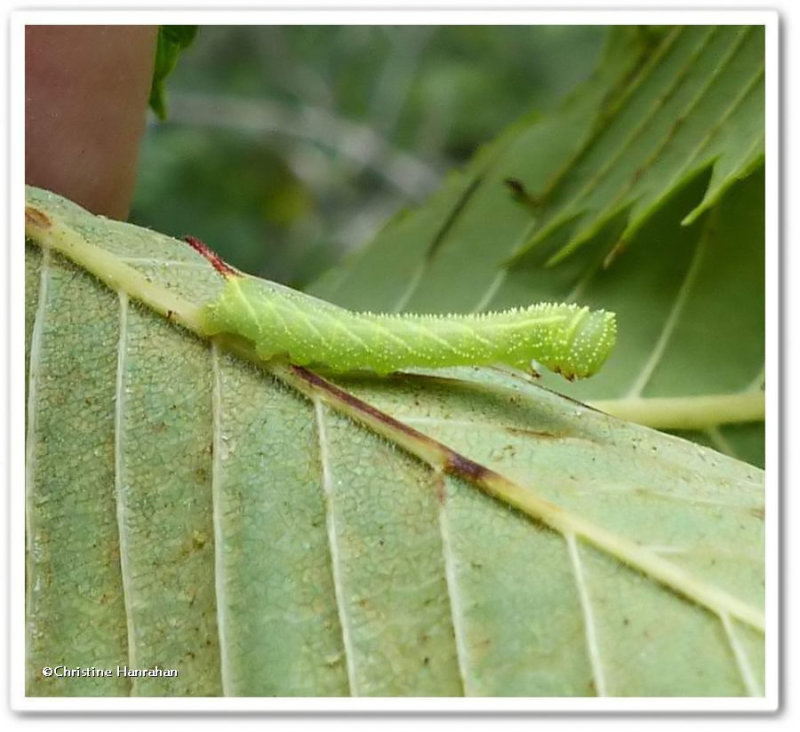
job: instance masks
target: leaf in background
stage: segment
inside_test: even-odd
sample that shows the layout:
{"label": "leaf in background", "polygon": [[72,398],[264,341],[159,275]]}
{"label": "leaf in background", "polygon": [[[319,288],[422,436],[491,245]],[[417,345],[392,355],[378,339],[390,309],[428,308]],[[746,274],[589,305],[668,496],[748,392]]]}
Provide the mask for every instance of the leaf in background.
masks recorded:
{"label": "leaf in background", "polygon": [[481,148],[466,171],[451,173],[440,190],[421,209],[400,213],[384,229],[373,244],[356,253],[345,265],[325,276],[309,289],[311,293],[353,309],[381,309],[390,311],[461,312],[484,309],[490,302],[492,285],[508,259],[529,234],[533,222],[530,210],[513,199],[505,182],[509,178],[521,179],[531,191],[545,184],[552,173],[566,165],[584,141],[590,138],[599,111],[618,96],[620,80],[632,73],[649,46],[641,44],[641,35],[633,28],[619,27],[612,30],[605,57],[593,77],[572,94],[554,115],[543,118],[532,114],[516,123],[500,137]]}
{"label": "leaf in background", "polygon": [[[455,374],[339,379],[339,387],[280,363],[258,368],[247,362],[247,347],[230,341],[231,354],[193,335],[197,307],[215,296],[222,284],[213,269],[186,245],[151,231],[97,217],[50,193],[28,189],[26,358],[29,362],[27,433],[27,619],[28,693],[32,695],[594,695],[763,695],[764,500],[762,471],[693,444],[613,419],[553,393],[490,371],[467,369]],[[178,678],[42,678],[39,669],[57,660],[75,666],[179,669]]]}
{"label": "leaf in background", "polygon": [[149,105],[160,121],[165,120],[167,115],[166,102],[166,79],[174,69],[182,52],[191,45],[197,34],[198,26],[159,26],[153,76],[149,101]]}
{"label": "leaf in background", "polygon": [[[395,218],[370,246],[311,288],[313,293],[348,306],[372,310],[445,311],[464,312],[499,309],[544,300],[576,301],[618,313],[620,337],[615,355],[597,378],[568,386],[547,376],[544,383],[582,400],[599,400],[603,409],[664,428],[682,429],[684,434],[734,456],[763,465],[764,263],[763,113],[763,29],[759,27],[693,27],[662,30],[658,47],[638,45],[631,29],[620,29],[611,37],[601,70],[554,115],[519,122],[422,208]],[[700,396],[715,396],[711,410]],[[671,398],[666,405],[651,400]]]}
{"label": "leaf in background", "polygon": [[713,172],[703,199],[686,214],[685,223],[690,223],[712,206],[733,183],[749,174],[764,161],[764,32],[761,26],[692,26],[673,29],[630,85],[616,109],[606,112],[602,127],[540,195],[548,201],[523,249],[547,242],[561,227],[569,227],[569,237],[555,256],[561,258],[597,233],[614,215],[625,212],[628,218],[620,239],[626,242],[668,197],[710,166]]}

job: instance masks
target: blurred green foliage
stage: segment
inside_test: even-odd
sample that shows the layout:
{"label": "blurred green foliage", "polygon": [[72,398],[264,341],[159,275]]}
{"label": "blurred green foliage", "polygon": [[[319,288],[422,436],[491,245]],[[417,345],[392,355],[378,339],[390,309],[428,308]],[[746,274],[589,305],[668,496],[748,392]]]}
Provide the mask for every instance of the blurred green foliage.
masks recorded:
{"label": "blurred green foliage", "polygon": [[160,120],[166,119],[166,79],[175,67],[182,51],[189,47],[196,36],[198,26],[160,26],[158,31],[157,44],[151,90],[149,100],[149,106]]}
{"label": "blurred green foliage", "polygon": [[390,27],[360,26],[204,26],[167,81],[168,119],[163,123],[152,120],[144,144],[131,221],[177,236],[191,233],[205,240],[226,259],[246,271],[300,287],[338,261],[346,251],[369,240],[396,210],[419,203],[438,187],[444,172],[467,161],[478,147],[530,110],[547,111],[592,72],[608,29],[601,26],[427,26]]}

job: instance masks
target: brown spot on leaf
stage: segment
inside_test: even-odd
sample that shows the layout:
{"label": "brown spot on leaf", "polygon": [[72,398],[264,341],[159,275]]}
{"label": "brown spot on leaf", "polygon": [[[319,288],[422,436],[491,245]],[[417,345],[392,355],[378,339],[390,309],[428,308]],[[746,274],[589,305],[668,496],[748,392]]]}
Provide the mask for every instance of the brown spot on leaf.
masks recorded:
{"label": "brown spot on leaf", "polygon": [[445,472],[454,474],[472,480],[479,481],[492,474],[493,471],[457,453],[448,450],[447,459],[444,468]]}
{"label": "brown spot on leaf", "polygon": [[52,227],[52,221],[44,212],[30,205],[26,205],[25,213],[26,223],[41,229],[46,229]]}
{"label": "brown spot on leaf", "polygon": [[435,479],[435,491],[437,499],[440,505],[444,505],[446,500],[446,492],[444,483],[444,479],[442,474],[437,472]]}

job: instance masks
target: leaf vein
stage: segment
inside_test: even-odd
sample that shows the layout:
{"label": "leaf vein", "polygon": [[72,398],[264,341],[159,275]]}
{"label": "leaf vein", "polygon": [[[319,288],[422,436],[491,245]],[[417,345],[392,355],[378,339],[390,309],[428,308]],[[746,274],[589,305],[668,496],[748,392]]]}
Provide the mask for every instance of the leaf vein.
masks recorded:
{"label": "leaf vein", "polygon": [[223,524],[222,470],[221,457],[223,453],[222,431],[223,408],[220,358],[217,346],[212,341],[210,349],[212,376],[212,462],[211,479],[212,513],[214,536],[214,582],[217,629],[219,641],[221,686],[225,696],[235,695],[230,663],[229,644],[227,638],[227,600],[224,548],[225,544]]}
{"label": "leaf vein", "polygon": [[322,471],[322,488],[325,499],[327,536],[331,560],[331,567],[335,598],[342,636],[342,647],[345,658],[349,688],[351,696],[357,695],[355,660],[355,654],[350,615],[347,608],[338,538],[334,490],[328,448],[328,443],[323,403],[317,398],[313,399],[320,454],[320,460]]}
{"label": "leaf vein", "polygon": [[127,357],[127,340],[129,301],[127,293],[123,290],[118,290],[119,306],[119,333],[114,407],[115,411],[114,420],[115,424],[114,447],[114,487],[116,499],[116,509],[119,543],[119,557],[127,633],[128,653],[128,662],[131,668],[138,668],[134,614],[132,608],[133,578],[129,561],[130,557],[126,497],[123,472],[124,430],[125,390],[125,373]]}
{"label": "leaf vein", "polygon": [[681,314],[699,273],[700,267],[707,245],[711,222],[707,222],[704,232],[697,245],[687,272],[676,295],[673,305],[665,321],[658,338],[650,354],[632,385],[625,398],[630,399],[639,397],[650,379],[666,349],[668,343],[676,327]]}
{"label": "leaf vein", "polygon": [[737,636],[729,615],[726,613],[720,613],[720,619],[724,628],[726,637],[733,653],[735,659],[736,665],[749,696],[763,696],[763,691],[755,676],[751,663],[744,649]]}
{"label": "leaf vein", "polygon": [[588,588],[576,540],[575,534],[567,530],[564,534],[573,571],[584,623],[584,627],[587,651],[589,658],[596,692],[597,696],[607,696],[607,689],[604,671],[598,642],[596,624]]}
{"label": "leaf vein", "polygon": [[[467,634],[463,625],[464,619],[463,604],[459,588],[447,514],[447,500],[439,502],[439,526],[445,570],[445,582],[450,610],[450,614],[456,649],[457,664],[462,691],[465,696],[471,695],[471,690],[468,683],[469,650],[466,642]],[[438,488],[443,496],[446,490],[445,477],[441,470],[434,468],[435,480],[439,483]]]}

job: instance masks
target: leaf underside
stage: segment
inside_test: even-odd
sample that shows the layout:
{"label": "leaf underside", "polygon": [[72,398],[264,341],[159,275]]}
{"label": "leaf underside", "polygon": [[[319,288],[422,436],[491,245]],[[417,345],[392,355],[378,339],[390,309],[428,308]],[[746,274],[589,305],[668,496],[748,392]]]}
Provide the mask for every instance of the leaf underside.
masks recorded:
{"label": "leaf underside", "polygon": [[[150,231],[98,218],[51,194],[29,188],[28,203],[60,226],[61,241],[32,233],[26,249],[27,481],[27,682],[30,695],[172,695],[335,696],[339,695],[710,696],[763,694],[764,497],[762,471],[702,447],[611,418],[558,395],[484,370],[337,380],[343,392],[429,436],[553,508],[537,521],[478,489],[481,475],[442,471],[398,448],[408,436],[391,426],[380,436],[358,424],[364,407],[332,408],[329,400],[303,397],[293,385],[176,325],[190,321],[189,308],[159,315],[154,303],[168,297],[197,306],[215,297],[222,283],[211,267],[184,244]],[[174,678],[42,678],[40,669],[56,662],[85,667],[178,668]],[[116,261],[147,278],[153,302],[146,306],[129,297],[132,279],[120,278],[114,290],[99,282]],[[669,584],[642,567],[647,556],[675,569],[680,579]],[[81,267],[55,251],[60,241],[81,245]],[[586,525],[609,538],[605,545],[586,538]],[[688,599],[716,596],[718,603]]]}

